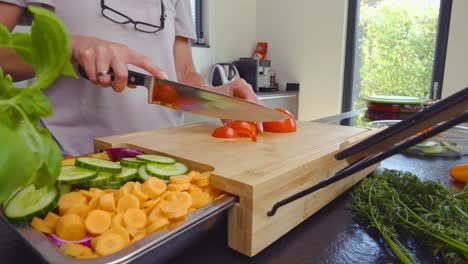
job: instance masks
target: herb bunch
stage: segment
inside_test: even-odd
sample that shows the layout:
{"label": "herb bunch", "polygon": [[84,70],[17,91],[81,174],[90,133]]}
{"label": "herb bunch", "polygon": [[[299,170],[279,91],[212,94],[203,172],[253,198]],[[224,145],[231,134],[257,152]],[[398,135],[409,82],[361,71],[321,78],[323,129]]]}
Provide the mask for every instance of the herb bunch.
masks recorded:
{"label": "herb bunch", "polygon": [[71,54],[69,35],[64,25],[53,12],[43,8],[31,6],[27,9],[34,15],[34,22],[29,33],[10,33],[7,28],[0,24],[0,48],[9,48],[14,50],[21,59],[33,67],[35,74],[35,81],[30,85],[24,88],[15,87],[11,76],[4,74],[0,67],[0,203],[5,201],[16,190],[28,184],[33,183],[37,189],[54,183],[60,171],[61,152],[58,146],[47,129],[38,127],[39,119],[52,115],[52,106],[42,91],[46,88],[61,74],[78,78],[70,62]]}
{"label": "herb bunch", "polygon": [[430,181],[422,181],[416,176],[408,172],[393,170],[385,170],[365,180],[353,190],[352,200],[348,206],[357,217],[368,223],[368,227],[377,229],[394,253],[402,263],[417,263],[408,250],[398,239],[399,234],[410,234],[418,241],[432,249],[433,253],[438,256],[446,263],[468,263],[468,194],[466,189],[460,192],[445,187],[438,183]]}

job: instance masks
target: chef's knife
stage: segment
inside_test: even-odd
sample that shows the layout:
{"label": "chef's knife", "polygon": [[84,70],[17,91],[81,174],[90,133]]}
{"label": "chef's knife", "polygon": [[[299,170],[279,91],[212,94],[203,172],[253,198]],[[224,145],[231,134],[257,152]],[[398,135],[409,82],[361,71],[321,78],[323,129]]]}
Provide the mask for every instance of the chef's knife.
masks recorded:
{"label": "chef's knife", "polygon": [[[131,89],[137,86],[145,86],[148,90],[148,102],[151,104],[156,104],[178,110],[217,118],[257,122],[281,120],[290,117],[280,112],[242,99],[224,95],[184,84],[167,80],[163,80],[159,78],[128,70],[128,85]],[[86,73],[83,68],[79,64],[78,71],[84,78],[88,79]]]}

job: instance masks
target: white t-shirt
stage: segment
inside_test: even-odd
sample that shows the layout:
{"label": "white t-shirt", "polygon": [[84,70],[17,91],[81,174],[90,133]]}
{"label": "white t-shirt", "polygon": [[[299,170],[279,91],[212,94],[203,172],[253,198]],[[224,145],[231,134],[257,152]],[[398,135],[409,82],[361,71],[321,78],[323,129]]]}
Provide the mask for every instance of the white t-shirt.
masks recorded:
{"label": "white t-shirt", "polygon": [[[78,155],[93,152],[93,138],[180,125],[182,121],[181,112],[156,105],[148,105],[148,94],[146,88],[126,89],[121,93],[116,93],[110,88],[101,88],[82,78],[78,80],[64,76],[59,78],[45,92],[52,104],[54,111],[53,116],[42,120],[45,127],[49,129],[61,147],[64,155]],[[164,29],[156,33],[145,33],[136,31],[131,23],[123,25],[110,21],[101,14],[100,0],[0,0],[21,6],[25,6],[29,4],[40,3],[52,6],[57,14],[67,27],[71,35],[80,35],[91,36],[123,44],[149,57],[152,62],[163,69],[168,75],[170,80],[176,80],[173,49],[175,36],[181,36],[192,40],[196,39],[189,0],[105,0],[105,4],[135,20],[160,26],[161,5],[160,1],[164,1],[165,11],[166,16]],[[143,70],[128,66],[133,70],[144,72]]]}

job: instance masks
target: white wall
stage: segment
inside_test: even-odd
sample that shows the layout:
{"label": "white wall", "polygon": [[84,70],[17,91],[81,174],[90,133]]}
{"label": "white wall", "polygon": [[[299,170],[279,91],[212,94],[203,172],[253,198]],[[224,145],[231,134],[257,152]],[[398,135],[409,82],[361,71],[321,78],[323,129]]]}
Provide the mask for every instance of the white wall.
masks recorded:
{"label": "white wall", "polygon": [[207,4],[209,24],[209,42],[210,48],[202,48],[196,47],[192,48],[194,62],[197,69],[204,77],[208,79],[211,67],[214,63],[221,62],[229,62],[236,60],[240,57],[250,56],[254,50],[256,43],[256,19],[256,0],[205,0],[204,3]]}
{"label": "white wall", "polygon": [[345,30],[347,7],[347,1],[324,1],[296,0],[292,1],[274,0],[257,0],[257,41],[268,41],[268,54],[281,82],[300,82],[299,109],[299,120],[310,120],[335,114],[340,112],[345,40]]}
{"label": "white wall", "polygon": [[444,98],[468,86],[468,32],[467,28],[468,22],[468,17],[466,13],[468,10],[468,1],[464,0],[453,0],[448,44],[445,67],[443,88],[442,93]]}

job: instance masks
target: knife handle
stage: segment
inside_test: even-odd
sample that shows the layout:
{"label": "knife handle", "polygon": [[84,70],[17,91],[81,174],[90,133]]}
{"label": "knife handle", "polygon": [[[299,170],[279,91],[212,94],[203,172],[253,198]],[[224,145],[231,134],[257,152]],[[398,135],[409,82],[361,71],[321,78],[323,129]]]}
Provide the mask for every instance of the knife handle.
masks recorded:
{"label": "knife handle", "polygon": [[[129,70],[128,71],[128,75],[127,86],[130,88],[136,88],[137,84],[143,86],[144,84],[145,77],[146,75],[144,74]],[[86,72],[82,66],[78,64],[77,68],[80,75],[86,79],[90,80],[89,79],[86,73]],[[114,76],[112,68],[109,68],[109,73],[111,77],[111,81],[114,81]]]}

